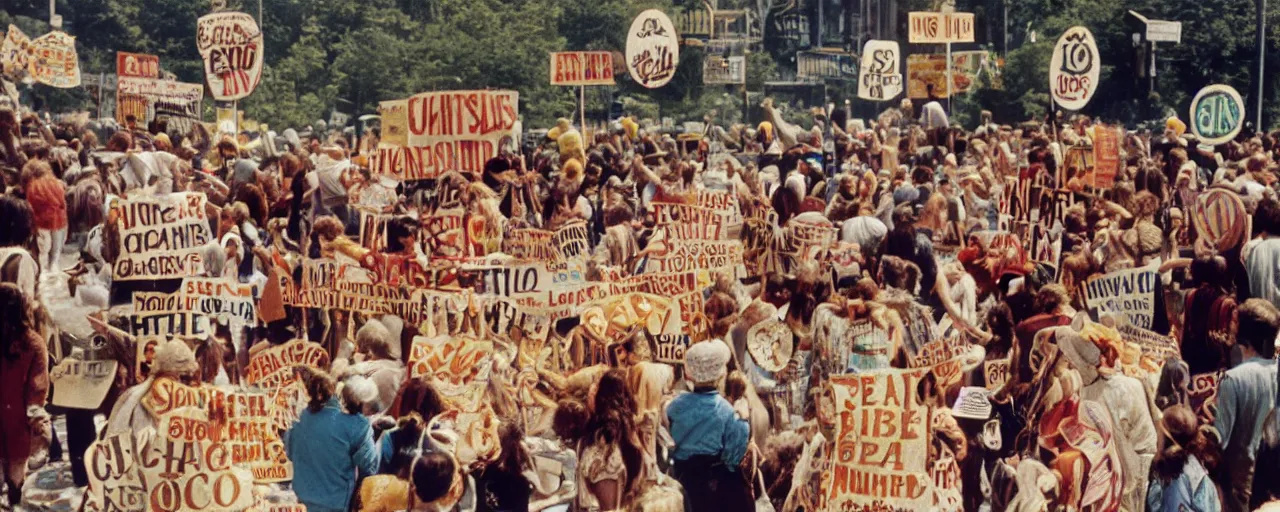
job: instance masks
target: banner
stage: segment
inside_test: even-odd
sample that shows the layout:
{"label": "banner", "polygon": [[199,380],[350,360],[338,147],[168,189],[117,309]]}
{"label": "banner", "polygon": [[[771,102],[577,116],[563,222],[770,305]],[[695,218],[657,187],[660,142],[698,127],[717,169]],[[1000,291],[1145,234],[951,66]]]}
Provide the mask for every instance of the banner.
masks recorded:
{"label": "banner", "polygon": [[933,84],[933,96],[939,98],[945,98],[953,94],[967,94],[977,80],[977,76],[988,63],[989,55],[984,51],[952,52],[952,67],[951,71],[952,87],[948,87],[947,78],[946,54],[920,54],[907,56],[907,83],[908,97],[914,99],[929,98],[928,86]]}
{"label": "banner", "polygon": [[[432,179],[453,170],[481,173],[485,162],[498,155],[504,138],[515,140],[519,120],[518,93],[514,91],[489,90],[485,91],[447,91],[418,94],[402,102],[382,102],[379,111],[384,113],[383,124],[384,136],[370,165],[376,174],[389,176],[402,181]],[[401,138],[398,134],[401,125],[404,129],[403,143],[398,144]],[[388,138],[388,128],[395,130]],[[403,104],[404,114],[398,112]]]}
{"label": "banner", "polygon": [[1051,96],[1062,109],[1074,111],[1083,109],[1095,93],[1100,80],[1101,63],[1098,49],[1094,37],[1086,27],[1076,26],[1067,30],[1057,41],[1051,61],[1049,73]]}
{"label": "banner", "polygon": [[100,406],[115,382],[119,365],[116,360],[93,361],[83,361],[67,358],[51,369],[49,374],[54,390],[52,401],[53,405],[78,409],[96,409]]}
{"label": "banner", "polygon": [[633,20],[628,32],[625,55],[629,72],[636,83],[646,88],[658,88],[667,84],[673,77],[679,61],[679,38],[671,21],[664,12],[656,9],[650,9],[643,12]]}
{"label": "banner", "polygon": [[262,77],[264,57],[264,42],[263,35],[253,17],[247,14],[238,12],[219,12],[202,16],[197,23],[197,46],[204,63],[205,76],[211,93],[218,101],[234,101],[248,96],[258,86]]}
{"label": "banner", "polygon": [[968,13],[910,12],[909,17],[909,43],[917,44],[971,43],[975,41],[974,36],[975,31],[974,14]]}
{"label": "banner", "polygon": [[0,47],[0,71],[9,76],[16,76],[19,72],[27,70],[34,50],[31,41],[27,35],[14,25],[10,24],[4,38],[3,43]]}
{"label": "banner", "polygon": [[159,57],[154,55],[140,54],[121,52],[117,52],[117,73],[118,77],[138,78],[149,78],[156,79],[160,78],[159,61]]}
{"label": "banner", "polygon": [[158,336],[167,337],[175,336],[179,337],[200,338],[213,334],[210,318],[189,309],[181,293],[168,294],[160,292],[134,292],[133,297],[132,334],[142,337]]}
{"label": "banner", "polygon": [[552,85],[569,86],[602,85],[615,85],[614,74],[613,53],[606,51],[584,51],[582,52],[551,52],[550,57],[550,76]]}
{"label": "banner", "polygon": [[646,333],[653,350],[653,357],[654,361],[675,365],[682,365],[684,362],[684,355],[691,343],[691,336],[680,334],[659,334],[655,335]]}
{"label": "banner", "polygon": [[1159,275],[1154,267],[1122,270],[1089,279],[1084,283],[1086,303],[1089,308],[1093,309],[1100,315],[1109,313],[1124,315],[1131,325],[1143,329],[1151,329],[1154,322],[1154,302],[1159,280]]}
{"label": "banner", "polygon": [[841,52],[813,51],[804,51],[796,54],[797,72],[797,78],[814,80],[821,79],[856,80],[858,76],[857,62],[853,54]]}
{"label": "banner", "polygon": [[1235,138],[1243,128],[1245,105],[1239,93],[1229,85],[1215,84],[1206,87],[1199,91],[1191,103],[1191,130],[1200,138],[1203,144],[1216,145],[1225,143]]}
{"label": "banner", "polygon": [[782,321],[772,319],[757,323],[748,330],[747,337],[748,351],[756,365],[769,372],[777,372],[782,370],[792,358],[795,343],[793,331]]}
{"label": "banner", "polygon": [[983,370],[986,384],[986,389],[993,391],[1001,389],[1009,379],[1010,373],[1010,365],[1011,359],[1007,357],[1003,359],[988,360],[984,362]]}
{"label": "banner", "polygon": [[902,93],[904,85],[902,72],[900,67],[901,57],[899,44],[895,41],[887,41],[869,40],[864,46],[860,70],[858,93],[859,98],[875,101],[885,101],[893,99]]}
{"label": "banner", "polygon": [[818,407],[831,407],[836,427],[831,467],[823,476],[823,488],[827,493],[828,510],[928,510],[933,503],[928,460],[931,419],[928,407],[918,400],[917,387],[929,370],[921,368],[908,370],[886,369],[852,375],[832,375],[829,382],[831,404]]}
{"label": "banner", "polygon": [[120,253],[114,265],[113,275],[116,280],[164,279],[197,276],[203,269],[203,246],[213,239],[206,214],[206,198],[203,193],[181,192],[158,196],[136,195],[129,199],[115,199],[108,218],[114,218],[120,239]]}
{"label": "banner", "polygon": [[[1096,124],[1094,128],[1093,142],[1094,162],[1090,184],[1100,190],[1110,189],[1114,186],[1115,178],[1121,168],[1120,147],[1122,137],[1121,128],[1108,127],[1104,124]],[[1065,183],[1058,183],[1059,188],[1065,187]]]}
{"label": "banner", "polygon": [[123,126],[130,115],[134,116],[141,127],[160,117],[167,117],[171,128],[186,131],[194,124],[202,121],[202,103],[205,87],[201,84],[194,84],[149,78],[135,78],[120,76],[117,83],[117,93],[116,120]]}
{"label": "banner", "polygon": [[439,336],[434,338],[414,337],[409,359],[409,377],[428,376],[433,386],[445,399],[464,411],[473,412],[479,409],[482,404],[492,371],[495,346],[493,342],[449,336]]}
{"label": "banner", "polygon": [[304,384],[299,378],[295,368],[304,367],[323,372],[328,368],[330,360],[327,352],[318,343],[296,340],[267,349],[251,356],[246,371],[246,384],[257,387],[269,395],[271,403],[269,410],[269,417],[272,427],[278,430],[287,430],[297,421],[300,410],[309,401]]}

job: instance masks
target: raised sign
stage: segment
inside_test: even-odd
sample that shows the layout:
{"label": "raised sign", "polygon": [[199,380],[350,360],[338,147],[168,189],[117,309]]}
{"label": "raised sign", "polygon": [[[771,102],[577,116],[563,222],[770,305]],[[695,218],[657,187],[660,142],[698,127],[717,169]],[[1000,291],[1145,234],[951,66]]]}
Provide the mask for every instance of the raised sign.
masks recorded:
{"label": "raised sign", "polygon": [[679,61],[679,39],[671,20],[661,10],[651,9],[643,12],[633,21],[628,32],[626,51],[627,66],[631,76],[640,85],[647,88],[656,88],[664,86],[672,79]]}
{"label": "raised sign", "polygon": [[159,57],[154,55],[140,54],[121,52],[117,52],[117,75],[122,78],[160,78],[159,61]]}
{"label": "raised sign", "polygon": [[[395,128],[397,132],[382,140],[370,165],[375,173],[390,176],[398,180],[434,179],[448,171],[482,172],[485,162],[498,155],[502,139],[514,137],[518,119],[518,93],[514,91],[486,90],[482,91],[449,91],[422,93],[403,101],[383,102],[380,109],[384,114],[383,126]],[[398,135],[402,128],[404,136]]]}
{"label": "raised sign", "polygon": [[96,409],[101,405],[116,379],[119,364],[116,360],[94,361],[83,361],[67,358],[50,371],[50,379],[55,386],[52,401],[53,405],[79,409]]}
{"label": "raised sign", "polygon": [[1101,64],[1096,41],[1088,28],[1081,26],[1069,28],[1058,40],[1051,60],[1049,73],[1051,94],[1055,102],[1064,109],[1073,111],[1083,109],[1095,93],[1100,79]]}
{"label": "raised sign", "polygon": [[198,275],[203,269],[202,253],[205,244],[212,240],[206,214],[206,198],[203,193],[184,192],[159,196],[137,195],[129,199],[118,199],[112,204],[109,218],[115,219],[120,238],[120,253],[114,265],[114,279],[119,280],[133,280],[178,278]]}
{"label": "raised sign", "polygon": [[258,86],[262,77],[264,57],[264,41],[262,32],[253,17],[245,13],[235,12],[219,12],[202,16],[197,23],[197,46],[203,60],[206,80],[215,99],[222,101],[232,101],[246,97]]}
{"label": "raised sign", "polygon": [[975,26],[973,13],[910,12],[909,17],[909,42],[915,44],[934,44],[974,42]]}
{"label": "raised sign", "polygon": [[1243,128],[1245,106],[1240,94],[1230,86],[1222,84],[1214,84],[1201,89],[1191,103],[1191,127],[1193,132],[1202,139],[1202,143],[1213,145],[1225,143],[1235,138]]}
{"label": "raised sign", "polygon": [[581,52],[554,52],[550,54],[550,76],[552,85],[574,86],[593,85],[615,85],[614,74],[613,53],[606,51],[583,51]]}
{"label": "raised sign", "polygon": [[893,99],[903,92],[904,84],[901,66],[901,57],[899,44],[895,41],[868,40],[864,47],[859,75],[858,97],[864,99],[875,101],[885,101]]}

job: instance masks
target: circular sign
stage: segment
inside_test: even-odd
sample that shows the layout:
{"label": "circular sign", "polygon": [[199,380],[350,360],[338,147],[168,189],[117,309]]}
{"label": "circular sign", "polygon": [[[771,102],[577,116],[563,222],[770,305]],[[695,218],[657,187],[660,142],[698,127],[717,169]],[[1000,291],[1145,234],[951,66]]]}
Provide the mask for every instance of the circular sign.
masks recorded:
{"label": "circular sign", "polygon": [[1100,72],[1101,64],[1095,39],[1086,27],[1077,26],[1069,29],[1058,40],[1053,52],[1049,73],[1051,95],[1058,105],[1067,110],[1082,110],[1092,97],[1100,80]]}
{"label": "circular sign", "polygon": [[1191,106],[1191,129],[1205,144],[1216,145],[1231,141],[1241,131],[1244,121],[1245,105],[1239,93],[1229,85],[1218,84],[1208,86],[1200,90],[1193,100]]}
{"label": "circular sign", "polygon": [[1242,243],[1250,230],[1251,219],[1241,198],[1233,192],[1216,187],[1198,196],[1192,215],[1192,220],[1197,232],[1210,246],[1220,252],[1226,251]]}
{"label": "circular sign", "polygon": [[668,16],[660,10],[652,9],[643,12],[633,21],[628,33],[626,49],[626,63],[631,77],[639,84],[647,88],[656,88],[664,86],[672,79],[679,61],[679,41],[674,26]]}

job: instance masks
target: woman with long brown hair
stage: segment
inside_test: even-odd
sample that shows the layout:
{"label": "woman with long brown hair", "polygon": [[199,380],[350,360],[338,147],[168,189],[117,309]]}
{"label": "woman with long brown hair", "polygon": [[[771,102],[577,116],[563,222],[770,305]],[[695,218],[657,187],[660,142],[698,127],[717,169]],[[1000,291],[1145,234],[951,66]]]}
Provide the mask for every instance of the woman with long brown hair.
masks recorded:
{"label": "woman with long brown hair", "polygon": [[31,454],[32,436],[41,435],[50,428],[48,415],[43,408],[49,387],[48,370],[48,357],[44,342],[38,334],[28,297],[15,284],[3,283],[0,287],[0,469],[3,473],[10,506],[15,507],[21,502],[23,481],[26,475],[28,458]]}
{"label": "woman with long brown hair", "polygon": [[1186,405],[1178,405],[1164,411],[1159,430],[1162,435],[1162,448],[1153,462],[1152,477],[1146,498],[1147,510],[1152,512],[1194,510],[1204,511],[1220,509],[1221,505],[1217,488],[1209,475],[1218,460],[1213,446],[1200,428],[1195,413]]}

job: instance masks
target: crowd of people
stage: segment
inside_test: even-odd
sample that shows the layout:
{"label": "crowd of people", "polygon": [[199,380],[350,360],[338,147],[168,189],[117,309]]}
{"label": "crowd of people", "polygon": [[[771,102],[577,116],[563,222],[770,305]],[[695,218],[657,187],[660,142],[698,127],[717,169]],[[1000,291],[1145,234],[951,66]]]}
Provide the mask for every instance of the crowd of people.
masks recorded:
{"label": "crowd of people", "polygon": [[[27,470],[66,457],[76,486],[92,484],[85,453],[97,438],[157,426],[139,398],[159,379],[242,390],[253,354],[300,338],[320,343],[331,357],[323,367],[294,369],[308,396],[282,437],[294,478],[282,487],[309,511],[826,510],[841,498],[831,479],[859,459],[840,438],[853,429],[849,406],[833,399],[833,385],[898,369],[929,368],[909,399],[929,407],[927,459],[955,462],[956,479],[928,477],[933,510],[1252,511],[1280,498],[1280,426],[1275,342],[1280,331],[1280,134],[1246,130],[1234,140],[1210,147],[1194,137],[1175,115],[1160,133],[1121,130],[1117,171],[1106,178],[1091,148],[1108,127],[1080,115],[1000,126],[985,112],[978,127],[952,126],[940,102],[904,102],[869,120],[840,111],[815,113],[799,127],[767,99],[767,120],[753,126],[711,126],[681,136],[645,120],[621,119],[610,129],[586,135],[565,119],[543,136],[513,134],[481,169],[451,171],[429,180],[399,182],[378,173],[378,129],[359,134],[318,125],[297,130],[221,133],[197,122],[183,129],[163,121],[65,125],[46,121],[16,105],[0,106],[4,183],[0,204],[0,453],[8,507],[19,506]],[[650,331],[611,332],[608,319],[579,314],[556,320],[542,340],[520,325],[495,338],[482,399],[498,419],[491,450],[459,450],[478,443],[457,419],[456,382],[414,369],[415,338],[436,334],[399,316],[278,301],[281,280],[301,283],[307,262],[332,260],[393,276],[430,275],[429,284],[394,283],[402,288],[436,286],[466,261],[497,256],[505,232],[585,225],[590,249],[580,257],[583,282],[615,282],[657,272],[654,262],[679,246],[655,204],[695,204],[707,192],[729,197],[727,217],[740,220],[728,241],[741,245],[742,268],[700,268],[701,325],[684,324],[686,345],[676,362],[659,356]],[[211,236],[194,275],[252,285],[259,317],[252,326],[216,321],[206,337],[183,336],[139,351],[131,319],[132,293],[174,290],[165,282],[113,280],[113,264],[122,252],[117,201],[182,192],[204,193]],[[118,361],[119,373],[97,409],[51,408],[51,368],[65,358]],[[104,343],[84,349],[51,314],[46,289],[63,281],[75,303],[101,310],[93,322]],[[1129,269],[1151,272],[1150,299],[1099,307],[1087,285]],[[440,240],[431,220],[447,201],[481,222],[460,252]],[[369,242],[369,218],[385,220],[381,242]],[[548,362],[531,347],[565,347]],[[856,510],[902,509],[889,499]],[[148,377],[134,372],[143,353]],[[458,277],[455,287],[483,287]],[[65,434],[52,426],[64,414]]]}

